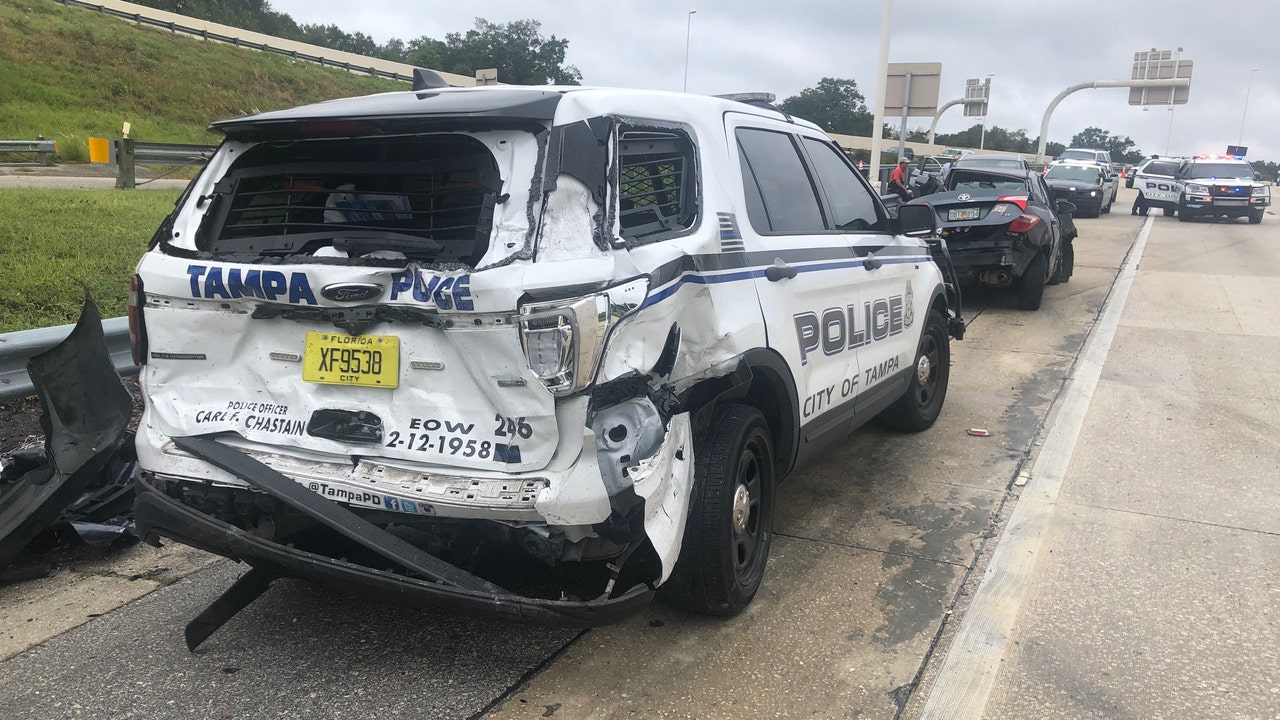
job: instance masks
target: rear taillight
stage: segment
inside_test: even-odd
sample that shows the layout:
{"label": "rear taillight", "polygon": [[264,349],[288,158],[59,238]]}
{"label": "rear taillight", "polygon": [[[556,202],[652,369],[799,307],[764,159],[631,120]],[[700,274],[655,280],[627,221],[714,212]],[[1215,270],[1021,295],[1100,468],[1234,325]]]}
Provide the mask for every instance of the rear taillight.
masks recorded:
{"label": "rear taillight", "polygon": [[647,297],[648,279],[641,278],[608,289],[600,293],[576,299],[527,305],[520,308],[521,341],[530,369],[555,395],[565,395],[580,391],[589,386],[594,380],[609,332],[615,323],[633,313]]}
{"label": "rear taillight", "polygon": [[1025,212],[1028,199],[1028,195],[1011,195],[1000,197],[997,202],[1006,202],[1016,205]]}
{"label": "rear taillight", "polygon": [[144,365],[147,357],[147,343],[145,326],[143,317],[144,293],[142,279],[136,275],[131,279],[128,297],[128,318],[129,336],[133,362],[138,366]]}
{"label": "rear taillight", "polygon": [[[1008,227],[1008,232],[1016,234],[1024,234],[1030,230],[1040,222],[1040,218],[1036,216],[1028,214],[1022,214],[1019,218],[1015,219]],[[1008,198],[1001,198],[1003,200]]]}

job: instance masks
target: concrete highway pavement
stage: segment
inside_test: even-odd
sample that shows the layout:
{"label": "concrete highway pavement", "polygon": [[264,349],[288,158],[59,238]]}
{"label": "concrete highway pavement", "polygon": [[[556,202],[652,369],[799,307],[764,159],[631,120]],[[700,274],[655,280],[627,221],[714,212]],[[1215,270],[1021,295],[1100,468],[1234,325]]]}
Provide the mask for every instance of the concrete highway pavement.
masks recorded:
{"label": "concrete highway pavement", "polygon": [[953,637],[948,637],[923,689],[913,696],[908,718],[1229,718],[1280,719],[1280,397],[1280,331],[1273,317],[1280,302],[1280,233],[1273,213],[1260,224],[1185,222],[1153,215],[1145,242],[1136,247],[1091,342],[1109,344],[1092,363],[1088,349],[1068,385],[1020,500]]}
{"label": "concrete highway pavement", "polygon": [[[1116,214],[1081,221],[1075,275],[1069,284],[1048,287],[1042,311],[1017,312],[1008,293],[971,292],[967,301],[970,324],[966,340],[954,343],[951,388],[939,425],[924,434],[904,436],[869,427],[780,487],[776,539],[764,588],[748,612],[730,621],[690,616],[659,603],[632,621],[584,632],[525,627],[342,598],[304,583],[284,580],[190,655],[181,642],[181,628],[243,569],[222,561],[107,612],[54,637],[35,638],[0,665],[0,716],[8,718],[89,717],[494,717],[894,718],[917,711],[944,651],[1011,514],[1048,418],[1143,223],[1126,214],[1131,191],[1122,191]],[[1121,563],[1072,565],[1080,603],[1098,595],[1083,579],[1092,570],[1121,572]],[[1135,511],[1158,516],[1163,506],[1139,504],[1143,493],[1156,492],[1149,482],[1105,488],[1130,492]],[[1226,248],[1245,226],[1190,225]],[[1013,702],[1032,695],[1010,677],[990,697]],[[1129,562],[1140,588],[1164,585],[1166,576],[1144,576],[1142,563]],[[1029,687],[1063,661],[1056,655],[1026,675]],[[1116,429],[1104,423],[1087,442],[1106,448]],[[1204,511],[1215,504],[1193,493],[1178,501]],[[1159,232],[1179,225],[1158,217],[1149,248],[1161,243]],[[1236,500],[1267,513],[1257,495]],[[1234,256],[1224,249],[1206,258],[1210,265]],[[1006,717],[1034,716],[1008,703]],[[12,587],[0,589],[0,607],[14,598]],[[991,430],[991,438],[965,434],[973,426]],[[1242,519],[1217,518],[1243,534]],[[1133,434],[1162,425],[1131,422]],[[1080,552],[1110,545],[1094,537]],[[1132,308],[1148,288],[1136,282]],[[25,621],[15,614],[0,617],[0,625]]]}

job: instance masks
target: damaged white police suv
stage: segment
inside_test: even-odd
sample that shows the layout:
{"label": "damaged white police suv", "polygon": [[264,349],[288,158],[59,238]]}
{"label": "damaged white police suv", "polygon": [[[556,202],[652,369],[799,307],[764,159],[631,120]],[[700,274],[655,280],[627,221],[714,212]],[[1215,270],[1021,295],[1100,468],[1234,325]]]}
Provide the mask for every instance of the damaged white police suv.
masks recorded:
{"label": "damaged white police suv", "polygon": [[341,100],[217,122],[225,141],[158,231],[133,280],[130,320],[146,408],[138,430],[137,525],[148,542],[167,537],[246,562],[251,570],[187,628],[188,645],[197,645],[280,576],[303,576],[349,590],[552,624],[597,626],[641,609],[660,586],[674,605],[729,616],[748,605],[762,581],[770,545],[775,484],[816,452],[875,416],[907,432],[927,429],[939,414],[947,389],[950,338],[963,335],[957,289],[928,207],[893,218],[841,150],[817,127],[769,108],[722,98],[630,90],[502,86],[451,90],[422,74],[414,90]]}

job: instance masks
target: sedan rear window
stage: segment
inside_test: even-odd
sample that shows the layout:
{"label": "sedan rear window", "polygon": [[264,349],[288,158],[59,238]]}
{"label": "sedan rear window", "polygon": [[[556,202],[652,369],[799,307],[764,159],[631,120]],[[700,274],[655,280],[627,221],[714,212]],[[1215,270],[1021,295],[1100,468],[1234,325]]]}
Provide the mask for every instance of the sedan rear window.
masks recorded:
{"label": "sedan rear window", "polygon": [[494,202],[500,190],[500,178],[492,155],[483,143],[464,135],[428,135],[371,138],[308,140],[260,144],[248,149],[216,185],[213,202],[197,237],[198,248],[215,254],[310,255],[330,248],[353,257],[377,251],[393,252],[419,261],[475,264],[486,253],[491,227]]}

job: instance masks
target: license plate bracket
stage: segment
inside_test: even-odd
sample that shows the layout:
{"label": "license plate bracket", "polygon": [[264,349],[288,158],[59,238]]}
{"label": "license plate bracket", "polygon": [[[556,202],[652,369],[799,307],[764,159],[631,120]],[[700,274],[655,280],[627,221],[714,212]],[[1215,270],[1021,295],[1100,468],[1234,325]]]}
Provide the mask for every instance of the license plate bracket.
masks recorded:
{"label": "license plate bracket", "polygon": [[952,221],[975,220],[980,218],[980,208],[974,207],[969,208],[963,208],[949,209],[947,215],[947,220]]}
{"label": "license plate bracket", "polygon": [[380,336],[368,335],[354,336],[337,333],[309,331],[306,336],[303,360],[302,380],[313,383],[383,388],[394,388],[398,386],[399,368],[399,338],[395,336]]}

